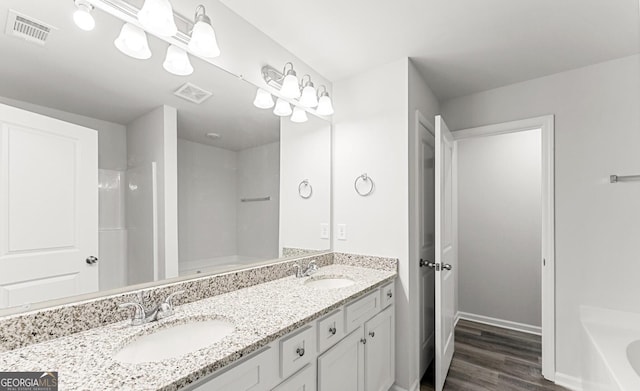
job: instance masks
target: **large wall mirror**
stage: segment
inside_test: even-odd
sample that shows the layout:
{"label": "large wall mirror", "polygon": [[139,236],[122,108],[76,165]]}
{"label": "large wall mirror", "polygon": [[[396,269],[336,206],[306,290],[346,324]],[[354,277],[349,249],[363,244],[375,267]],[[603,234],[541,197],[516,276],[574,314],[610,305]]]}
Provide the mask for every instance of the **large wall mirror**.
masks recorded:
{"label": "large wall mirror", "polygon": [[[310,114],[303,124],[253,106],[257,87],[190,54],[194,72],[187,76],[176,76],[163,69],[168,43],[147,34],[151,58],[142,61],[123,54],[114,44],[124,25],[121,20],[95,8],[96,29],[86,34],[73,22],[74,2],[70,0],[5,0],[0,6],[0,54],[0,272],[0,312],[9,308],[26,309],[30,304],[179,278],[190,278],[269,262],[282,257],[330,249],[331,123]],[[38,28],[37,24],[53,27],[42,43],[23,39],[12,30]]]}

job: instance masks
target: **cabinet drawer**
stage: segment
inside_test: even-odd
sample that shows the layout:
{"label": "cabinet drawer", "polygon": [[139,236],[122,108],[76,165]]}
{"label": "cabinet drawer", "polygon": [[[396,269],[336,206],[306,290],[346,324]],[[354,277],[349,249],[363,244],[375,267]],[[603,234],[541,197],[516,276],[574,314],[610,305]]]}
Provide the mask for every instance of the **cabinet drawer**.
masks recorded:
{"label": "cabinet drawer", "polygon": [[315,334],[315,329],[312,325],[308,325],[293,334],[283,338],[280,342],[280,370],[281,378],[286,378],[312,361],[316,357]]}
{"label": "cabinet drawer", "polygon": [[390,305],[394,303],[395,290],[395,286],[393,282],[391,282],[381,288],[380,295],[381,309],[383,309]]}
{"label": "cabinet drawer", "polygon": [[316,382],[317,384],[315,366],[314,364],[307,364],[304,368],[272,390],[275,391],[316,391]]}
{"label": "cabinet drawer", "polygon": [[277,350],[271,347],[267,347],[266,349],[248,359],[232,365],[229,369],[223,369],[221,373],[214,373],[211,380],[207,380],[191,389],[194,391],[260,391],[270,389],[277,380],[277,365],[275,360],[277,359]]}
{"label": "cabinet drawer", "polygon": [[380,311],[380,293],[378,289],[376,291],[353,303],[346,306],[345,314],[346,332],[348,333],[355,329],[360,325]]}
{"label": "cabinet drawer", "polygon": [[321,319],[317,323],[318,347],[318,351],[322,352],[332,346],[341,339],[345,335],[344,330],[345,330],[344,323],[344,312],[340,309]]}

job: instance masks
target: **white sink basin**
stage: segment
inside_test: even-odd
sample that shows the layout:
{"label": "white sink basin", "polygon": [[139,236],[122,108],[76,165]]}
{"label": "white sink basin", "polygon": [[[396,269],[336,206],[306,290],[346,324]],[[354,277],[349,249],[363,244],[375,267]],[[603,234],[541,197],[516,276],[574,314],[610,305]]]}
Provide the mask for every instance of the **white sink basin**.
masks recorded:
{"label": "white sink basin", "polygon": [[340,276],[319,276],[315,277],[312,277],[305,281],[305,285],[313,288],[324,289],[335,289],[347,287],[352,285],[356,282],[348,277]]}
{"label": "white sink basin", "polygon": [[117,361],[128,363],[158,362],[172,358],[176,358],[209,346],[221,340],[232,333],[235,329],[231,323],[223,320],[202,320],[172,326],[158,330],[150,334],[141,336],[137,338],[116,353],[114,357]]}

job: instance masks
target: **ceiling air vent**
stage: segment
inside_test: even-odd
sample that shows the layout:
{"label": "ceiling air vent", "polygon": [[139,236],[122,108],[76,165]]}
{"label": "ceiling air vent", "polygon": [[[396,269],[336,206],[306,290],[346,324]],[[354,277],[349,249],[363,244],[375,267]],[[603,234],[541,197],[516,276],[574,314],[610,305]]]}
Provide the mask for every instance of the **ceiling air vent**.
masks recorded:
{"label": "ceiling air vent", "polygon": [[18,38],[41,45],[45,44],[50,34],[55,28],[33,18],[20,14],[14,10],[10,9],[8,15],[5,33]]}
{"label": "ceiling air vent", "polygon": [[197,104],[199,104],[203,102],[207,99],[212,96],[212,93],[201,88],[193,84],[189,83],[186,83],[173,93],[174,95]]}

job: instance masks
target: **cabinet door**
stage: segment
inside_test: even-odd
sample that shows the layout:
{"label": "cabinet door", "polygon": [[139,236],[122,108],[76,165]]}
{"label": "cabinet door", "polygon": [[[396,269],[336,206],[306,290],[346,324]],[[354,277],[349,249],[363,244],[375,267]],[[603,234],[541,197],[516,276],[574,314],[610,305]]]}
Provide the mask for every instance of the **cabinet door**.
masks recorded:
{"label": "cabinet door", "polygon": [[316,391],[316,382],[315,365],[311,364],[307,364],[307,366],[272,390],[273,391]]}
{"label": "cabinet door", "polygon": [[394,306],[391,306],[364,324],[366,343],[364,346],[364,386],[367,391],[386,391],[391,387],[394,382],[395,374],[394,315]]}
{"label": "cabinet door", "polygon": [[344,339],[318,358],[318,391],[364,391],[363,376],[362,377],[363,365],[363,343],[361,342],[363,333],[362,327],[359,327]]}

